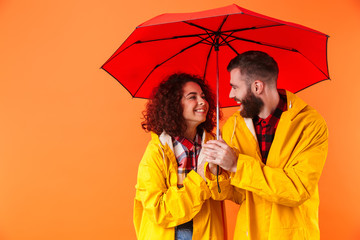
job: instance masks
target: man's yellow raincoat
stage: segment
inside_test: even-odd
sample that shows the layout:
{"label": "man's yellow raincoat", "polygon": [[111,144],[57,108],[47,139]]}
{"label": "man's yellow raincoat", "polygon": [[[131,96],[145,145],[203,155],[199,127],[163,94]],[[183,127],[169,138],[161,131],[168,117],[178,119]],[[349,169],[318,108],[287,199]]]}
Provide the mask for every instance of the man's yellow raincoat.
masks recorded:
{"label": "man's yellow raincoat", "polygon": [[271,240],[292,240],[303,239],[316,240],[320,238],[318,219],[319,196],[318,189],[318,182],[326,159],[328,146],[328,132],[326,124],[322,117],[312,108],[292,93],[286,92],[288,110],[283,113],[277,127],[276,133],[268,156],[266,165],[262,164],[261,156],[252,119],[243,119],[238,111],[228,119],[223,128],[223,139],[238,153],[237,171],[231,175],[228,187],[222,186],[223,194],[221,198],[215,190],[213,195],[222,200],[225,194],[234,201],[240,204],[235,231],[234,239]]}
{"label": "man's yellow raincoat", "polygon": [[[223,202],[211,199],[211,191],[201,176],[193,170],[189,172],[183,182],[183,188],[177,188],[177,161],[174,154],[171,137],[164,133],[159,136],[153,133],[151,133],[152,138],[139,165],[137,185],[136,186],[136,195],[134,203],[134,222],[137,238],[142,240],[149,239],[156,239],[173,240],[175,236],[174,228],[193,219],[193,239],[200,240],[221,240],[226,239],[225,212]],[[203,142],[213,138],[210,134],[204,132]],[[214,183],[211,188],[217,189]]]}

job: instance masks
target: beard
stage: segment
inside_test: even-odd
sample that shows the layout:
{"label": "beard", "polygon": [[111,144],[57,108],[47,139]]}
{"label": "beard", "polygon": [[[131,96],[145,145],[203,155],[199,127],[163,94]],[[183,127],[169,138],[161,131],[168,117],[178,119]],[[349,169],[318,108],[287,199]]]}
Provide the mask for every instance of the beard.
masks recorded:
{"label": "beard", "polygon": [[242,110],[241,108],[240,115],[244,118],[253,118],[259,115],[260,111],[264,104],[263,100],[257,97],[252,93],[250,89],[248,89],[248,91],[246,95],[242,101],[241,100],[242,106]]}

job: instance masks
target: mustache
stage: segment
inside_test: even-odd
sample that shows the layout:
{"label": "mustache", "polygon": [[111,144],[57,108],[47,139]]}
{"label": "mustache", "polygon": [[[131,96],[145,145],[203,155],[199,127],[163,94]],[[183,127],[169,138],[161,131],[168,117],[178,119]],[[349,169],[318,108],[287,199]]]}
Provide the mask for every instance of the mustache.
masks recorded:
{"label": "mustache", "polygon": [[235,97],[233,99],[237,102],[241,102],[241,100]]}

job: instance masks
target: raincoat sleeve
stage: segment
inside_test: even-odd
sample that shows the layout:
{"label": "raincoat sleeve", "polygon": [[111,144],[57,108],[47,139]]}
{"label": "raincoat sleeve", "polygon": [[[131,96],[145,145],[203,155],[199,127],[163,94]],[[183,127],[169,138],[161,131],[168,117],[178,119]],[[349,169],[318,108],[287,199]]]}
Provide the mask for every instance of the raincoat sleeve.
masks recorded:
{"label": "raincoat sleeve", "polygon": [[155,144],[149,143],[139,167],[138,174],[138,182],[136,186],[136,199],[142,203],[144,210],[153,222],[165,228],[175,227],[176,226],[190,221],[201,209],[203,202],[211,197],[211,193],[202,177],[194,171],[189,172],[183,182],[183,187],[179,188],[173,184],[170,187],[170,182],[177,183],[177,173],[174,172],[169,176],[176,179],[167,179],[167,176],[164,163],[166,160],[163,150]]}
{"label": "raincoat sleeve", "polygon": [[328,132],[326,124],[323,119],[317,119],[317,121],[310,123],[300,136],[295,147],[287,154],[282,155],[288,157],[286,166],[282,168],[274,168],[268,166],[248,155],[239,154],[236,173],[231,176],[231,184],[239,188],[247,190],[252,192],[271,202],[291,207],[296,207],[300,205],[311,197],[317,189],[317,185],[326,159],[328,146]]}

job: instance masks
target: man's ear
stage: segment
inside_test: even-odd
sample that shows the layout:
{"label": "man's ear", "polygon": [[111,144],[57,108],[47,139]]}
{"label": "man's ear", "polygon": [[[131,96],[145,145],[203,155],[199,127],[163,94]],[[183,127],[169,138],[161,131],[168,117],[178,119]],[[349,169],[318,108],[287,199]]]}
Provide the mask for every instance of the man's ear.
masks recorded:
{"label": "man's ear", "polygon": [[254,94],[259,95],[264,91],[264,82],[263,82],[259,80],[255,80],[252,85],[253,90]]}

